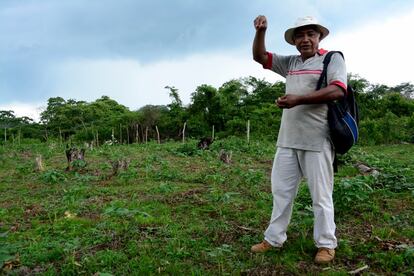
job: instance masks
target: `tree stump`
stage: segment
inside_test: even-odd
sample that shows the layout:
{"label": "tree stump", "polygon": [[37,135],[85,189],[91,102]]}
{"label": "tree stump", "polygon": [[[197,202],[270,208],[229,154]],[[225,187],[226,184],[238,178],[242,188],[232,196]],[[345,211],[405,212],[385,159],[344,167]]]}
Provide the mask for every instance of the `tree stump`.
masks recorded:
{"label": "tree stump", "polygon": [[68,165],[68,166],[66,169],[66,171],[71,171],[73,168],[73,162],[76,161],[80,160],[85,162],[84,158],[85,154],[85,149],[69,148],[68,146],[65,151],[67,159]]}
{"label": "tree stump", "polygon": [[120,160],[110,161],[110,162],[113,171],[112,172],[112,176],[113,176],[117,175],[120,170],[126,171],[128,168],[130,163],[130,159],[118,159]]}
{"label": "tree stump", "polygon": [[232,151],[228,152],[227,152],[223,149],[221,149],[219,155],[220,160],[227,164],[230,164],[232,160],[231,161],[232,157]]}
{"label": "tree stump", "polygon": [[40,172],[44,171],[44,169],[42,161],[42,157],[43,156],[39,155],[35,158],[35,170],[36,172]]}
{"label": "tree stump", "polygon": [[209,146],[213,143],[213,139],[209,137],[205,137],[201,139],[197,145],[198,148],[204,150],[209,149]]}

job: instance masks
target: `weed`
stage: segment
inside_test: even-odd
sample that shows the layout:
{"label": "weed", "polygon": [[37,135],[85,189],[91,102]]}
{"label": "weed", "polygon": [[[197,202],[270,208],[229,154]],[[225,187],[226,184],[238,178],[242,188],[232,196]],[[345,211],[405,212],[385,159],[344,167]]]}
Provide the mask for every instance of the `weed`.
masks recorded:
{"label": "weed", "polygon": [[347,178],[341,179],[335,183],[335,190],[333,195],[335,208],[338,212],[343,211],[350,210],[362,203],[367,203],[371,193],[374,191],[370,184],[374,183],[374,178],[371,176],[358,176],[353,178]]}
{"label": "weed", "polygon": [[51,184],[55,184],[60,183],[66,181],[66,176],[62,173],[54,169],[51,169],[41,174],[40,178],[41,178],[43,182]]}
{"label": "weed", "polygon": [[226,176],[221,174],[207,174],[209,175],[205,175],[203,183],[204,182],[211,184],[221,184],[225,183],[226,179]]}
{"label": "weed", "polygon": [[198,156],[202,154],[202,150],[200,150],[197,148],[195,143],[191,142],[187,142],[180,145],[176,148],[170,151],[178,156],[184,157],[187,156]]}
{"label": "weed", "polygon": [[33,167],[32,165],[24,164],[18,164],[15,168],[17,172],[17,175],[26,175],[32,172],[33,171]]}
{"label": "weed", "polygon": [[172,183],[166,182],[161,182],[158,186],[152,189],[152,192],[158,194],[156,193],[164,194],[168,194],[176,190],[177,189]]}
{"label": "weed", "polygon": [[232,248],[231,246],[227,244],[224,244],[220,246],[212,249],[210,249],[207,251],[207,255],[213,258],[211,259],[217,262],[221,261],[221,259],[228,257],[235,254],[232,250]]}
{"label": "weed", "polygon": [[119,216],[124,217],[122,216],[130,217],[138,214],[139,215],[145,217],[150,217],[152,216],[147,213],[136,209],[130,209],[119,207],[114,206],[110,206],[104,210],[104,214],[106,215],[110,215]]}
{"label": "weed", "polygon": [[239,173],[242,179],[247,185],[252,186],[258,185],[261,183],[262,183],[267,180],[263,171],[256,170],[252,169],[248,169],[247,171]]}
{"label": "weed", "polygon": [[137,170],[133,168],[128,168],[127,170],[121,171],[118,175],[119,179],[120,179],[124,182],[122,183],[126,183],[137,178],[138,174]]}
{"label": "weed", "polygon": [[411,183],[407,181],[407,177],[405,176],[409,170],[410,169],[404,168],[400,168],[386,167],[388,168],[384,169],[382,173],[377,177],[376,181],[375,186],[379,188],[385,188],[390,190],[391,191],[395,192],[399,192],[407,190],[414,190],[414,183]]}
{"label": "weed", "polygon": [[210,191],[210,198],[212,201],[221,202],[227,203],[233,200],[233,198],[241,194],[237,192],[226,192],[224,193],[219,189],[212,188]]}
{"label": "weed", "polygon": [[71,162],[72,168],[75,170],[79,170],[77,171],[85,169],[87,165],[87,162],[85,160],[77,159]]}
{"label": "weed", "polygon": [[74,177],[74,181],[78,183],[84,183],[84,184],[93,182],[98,180],[98,177],[93,175],[87,174],[80,174],[77,172],[75,172]]}
{"label": "weed", "polygon": [[[3,266],[5,262],[13,260],[15,257],[14,253],[16,249],[7,244],[2,241],[0,241],[0,267],[4,267]],[[4,235],[5,237],[5,234],[1,234]]]}

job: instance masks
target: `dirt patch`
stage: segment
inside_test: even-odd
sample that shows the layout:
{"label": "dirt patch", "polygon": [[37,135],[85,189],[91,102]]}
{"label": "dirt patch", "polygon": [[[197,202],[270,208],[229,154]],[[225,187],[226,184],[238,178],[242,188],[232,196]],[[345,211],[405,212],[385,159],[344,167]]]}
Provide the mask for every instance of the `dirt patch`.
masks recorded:
{"label": "dirt patch", "polygon": [[25,221],[30,221],[30,219],[34,217],[43,216],[47,214],[47,213],[41,205],[31,205],[27,207],[26,206],[23,216]]}
{"label": "dirt patch", "polygon": [[[122,236],[118,235],[114,232],[110,232],[112,233],[108,233],[108,235],[111,239],[110,241],[103,243],[97,244],[87,248],[86,252],[93,255],[94,254],[99,251],[107,249],[114,250],[118,250],[116,249],[124,248],[123,247],[125,243],[128,239],[126,239]],[[84,253],[80,251],[76,253],[76,257],[79,257]]]}
{"label": "dirt patch", "polygon": [[32,152],[30,151],[22,151],[20,155],[22,159],[27,160],[33,159],[34,156]]}
{"label": "dirt patch", "polygon": [[399,198],[393,198],[383,199],[381,203],[381,207],[388,212],[389,212],[393,215],[398,215],[402,213],[413,212],[414,212],[414,202],[413,197],[407,197],[403,200]]}
{"label": "dirt patch", "polygon": [[372,237],[372,231],[373,225],[368,223],[358,224],[354,224],[350,225],[346,224],[339,224],[337,228],[336,234],[339,239],[341,236],[345,237],[352,237],[354,242],[365,242],[371,239]]}
{"label": "dirt patch", "polygon": [[160,200],[162,202],[167,203],[172,205],[176,205],[183,202],[188,201],[189,201],[193,204],[198,205],[202,205],[206,202],[203,199],[198,196],[199,195],[205,192],[207,190],[204,188],[195,188],[176,194],[167,196],[163,196]]}
{"label": "dirt patch", "polygon": [[79,217],[84,218],[91,221],[96,222],[100,220],[101,218],[101,214],[96,212],[83,212],[85,213],[81,213],[80,212]]}

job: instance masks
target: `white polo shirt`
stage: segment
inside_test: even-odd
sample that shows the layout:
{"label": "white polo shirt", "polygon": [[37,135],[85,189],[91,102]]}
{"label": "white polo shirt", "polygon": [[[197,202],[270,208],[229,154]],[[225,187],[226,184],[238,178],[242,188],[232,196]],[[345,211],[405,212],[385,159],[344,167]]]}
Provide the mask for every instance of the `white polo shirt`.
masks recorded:
{"label": "white polo shirt", "polygon": [[[314,151],[321,151],[323,143],[329,136],[329,132],[327,118],[327,112],[328,108],[326,104],[307,104],[305,105],[299,105],[289,109],[283,109],[282,119],[278,137],[277,146],[280,147]],[[268,53],[268,63],[264,68],[269,69],[286,78],[286,94],[301,95],[305,95],[314,92],[323,69],[323,59],[328,51],[320,49],[316,55],[303,61],[300,55],[283,56],[272,53]],[[329,64],[327,74],[327,83],[336,85],[340,87],[346,92],[347,82],[347,76],[345,63],[341,55],[337,53],[333,55]]]}

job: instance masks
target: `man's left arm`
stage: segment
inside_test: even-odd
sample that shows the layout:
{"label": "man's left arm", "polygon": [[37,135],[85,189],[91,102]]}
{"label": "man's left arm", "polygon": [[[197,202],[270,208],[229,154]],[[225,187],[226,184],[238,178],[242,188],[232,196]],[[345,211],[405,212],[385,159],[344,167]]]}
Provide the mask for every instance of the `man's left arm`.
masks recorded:
{"label": "man's left arm", "polygon": [[281,97],[277,99],[276,103],[278,107],[283,108],[291,108],[297,105],[308,104],[319,104],[334,101],[343,97],[344,96],[344,92],[343,88],[338,86],[334,84],[331,84],[326,87],[309,94],[305,95],[298,95],[288,94]]}
{"label": "man's left arm", "polygon": [[328,86],[314,92],[304,95],[296,95],[288,94],[276,100],[277,106],[281,108],[291,108],[297,105],[308,104],[318,104],[325,103],[337,100],[341,98],[345,95],[347,87],[347,76],[345,63],[343,58],[340,54],[336,53],[332,57],[331,61],[328,66],[327,77]]}

